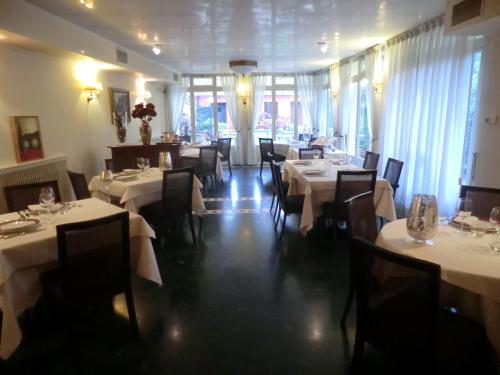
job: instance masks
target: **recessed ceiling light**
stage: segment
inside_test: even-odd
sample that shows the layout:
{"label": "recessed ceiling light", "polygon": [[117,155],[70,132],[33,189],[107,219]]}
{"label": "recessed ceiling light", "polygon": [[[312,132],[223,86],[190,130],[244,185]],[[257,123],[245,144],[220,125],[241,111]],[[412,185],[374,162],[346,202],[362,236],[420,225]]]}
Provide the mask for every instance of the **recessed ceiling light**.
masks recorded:
{"label": "recessed ceiling light", "polygon": [[94,8],[94,0],[79,0],[79,3],[83,5],[87,8],[92,9]]}
{"label": "recessed ceiling light", "polygon": [[318,42],[319,47],[320,45],[320,49],[322,53],[326,53],[328,50],[328,46],[326,42],[324,41],[320,41],[321,42]]}
{"label": "recessed ceiling light", "polygon": [[139,39],[145,41],[149,38],[148,37],[147,33],[143,32],[138,32],[137,34]]}
{"label": "recessed ceiling light", "polygon": [[152,49],[152,50],[155,55],[159,55],[162,51],[160,47],[163,45],[160,44],[155,44]]}

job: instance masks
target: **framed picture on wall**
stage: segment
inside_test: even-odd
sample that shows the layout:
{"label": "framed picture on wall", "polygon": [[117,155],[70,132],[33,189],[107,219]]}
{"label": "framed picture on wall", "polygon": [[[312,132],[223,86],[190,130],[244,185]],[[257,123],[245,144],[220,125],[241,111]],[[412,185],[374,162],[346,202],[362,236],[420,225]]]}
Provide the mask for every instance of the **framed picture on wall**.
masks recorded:
{"label": "framed picture on wall", "polygon": [[41,139],[39,119],[38,116],[11,116],[10,119],[14,145],[17,162],[24,162],[37,159],[43,159],[44,157],[43,149]]}
{"label": "framed picture on wall", "polygon": [[109,91],[110,102],[111,116],[111,122],[114,126],[118,116],[124,123],[126,119],[127,123],[131,121],[130,102],[130,98],[129,91],[124,89],[112,88],[110,86]]}

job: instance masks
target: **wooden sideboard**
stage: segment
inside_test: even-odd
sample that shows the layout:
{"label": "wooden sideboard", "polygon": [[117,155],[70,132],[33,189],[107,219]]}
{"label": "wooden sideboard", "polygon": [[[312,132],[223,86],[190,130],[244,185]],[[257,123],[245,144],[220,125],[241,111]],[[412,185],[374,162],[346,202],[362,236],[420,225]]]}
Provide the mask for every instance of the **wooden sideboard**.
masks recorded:
{"label": "wooden sideboard", "polygon": [[180,156],[180,151],[181,143],[158,143],[153,145],[125,145],[107,146],[111,149],[113,164],[113,172],[117,172],[129,168],[137,168],[136,159],[139,157],[143,157],[149,159],[151,167],[158,167],[159,161],[159,152],[170,152],[174,168],[179,168],[182,164]]}

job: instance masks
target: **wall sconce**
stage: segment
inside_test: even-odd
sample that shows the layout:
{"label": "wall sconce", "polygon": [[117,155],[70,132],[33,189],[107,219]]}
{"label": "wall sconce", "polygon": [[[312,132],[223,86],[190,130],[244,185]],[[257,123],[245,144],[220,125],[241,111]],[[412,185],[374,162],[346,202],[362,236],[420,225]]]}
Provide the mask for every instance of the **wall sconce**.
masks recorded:
{"label": "wall sconce", "polygon": [[246,105],[249,94],[249,83],[248,79],[249,78],[244,75],[243,76],[239,78],[238,87],[238,94],[242,100],[243,105]]}
{"label": "wall sconce", "polygon": [[379,94],[383,94],[382,93],[383,84],[382,83],[378,83],[374,82],[372,85],[375,92],[375,93]]}
{"label": "wall sconce", "polygon": [[83,89],[87,94],[87,101],[89,102],[95,99],[99,98],[100,93],[103,89],[102,84],[98,82],[93,82],[95,83],[89,83],[85,85]]}

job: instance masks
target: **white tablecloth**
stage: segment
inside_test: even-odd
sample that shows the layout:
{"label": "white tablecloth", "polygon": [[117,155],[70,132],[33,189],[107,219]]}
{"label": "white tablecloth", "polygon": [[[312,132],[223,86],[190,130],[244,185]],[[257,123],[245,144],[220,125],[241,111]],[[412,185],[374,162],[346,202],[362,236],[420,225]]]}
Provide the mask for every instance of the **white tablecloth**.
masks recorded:
{"label": "white tablecloth", "polygon": [[437,234],[433,240],[434,244],[431,248],[407,242],[406,219],[402,219],[387,224],[381,229],[376,243],[380,247],[409,256],[441,265],[441,279],[458,288],[445,297],[445,303],[456,307],[463,313],[484,324],[488,336],[500,359],[500,330],[498,325],[500,316],[500,255],[495,255],[488,245],[492,238],[492,233],[479,238],[455,233],[456,228],[449,226],[439,226]]}
{"label": "white tablecloth", "polygon": [[[332,152],[327,149],[325,149],[324,154],[324,158],[327,159],[337,160],[345,158],[347,154],[345,151],[339,150],[338,149]],[[299,158],[299,148],[297,147],[290,147],[288,151],[287,158],[287,160],[298,160]]]}
{"label": "white tablecloth", "polygon": [[[312,229],[314,222],[314,218],[322,215],[322,203],[330,201],[334,201],[337,176],[337,171],[346,169],[353,170],[361,170],[363,169],[353,165],[343,166],[333,165],[331,160],[324,159],[322,160],[312,160],[312,165],[304,166],[294,165],[293,161],[285,161],[284,181],[289,181],[290,185],[288,194],[292,195],[297,194],[305,194],[303,210],[301,218],[300,229],[303,234]],[[377,177],[374,198],[374,202],[377,215],[391,221],[396,219],[396,215],[393,197],[393,191],[391,186],[387,180]],[[322,176],[306,176],[301,172],[308,169],[320,169],[326,171]]]}
{"label": "white tablecloth", "polygon": [[[0,357],[5,358],[9,357],[21,342],[22,334],[16,317],[28,308],[34,306],[41,292],[39,277],[43,271],[57,260],[57,238],[55,226],[64,223],[90,220],[122,212],[121,208],[108,204],[97,199],[87,199],[77,202],[82,206],[73,208],[65,215],[57,215],[53,224],[43,224],[40,229],[32,233],[6,239],[0,239],[0,308],[3,312],[2,329],[0,337]],[[140,276],[161,285],[162,283],[151,241],[154,236],[154,232],[141,216],[130,212],[130,241],[132,269]],[[0,221],[17,218],[17,213],[0,215]]]}
{"label": "white tablecloth", "polygon": [[[289,150],[293,147],[299,148],[300,147],[307,147],[307,143],[301,142],[289,142],[291,143],[276,141],[278,142],[273,142],[274,152],[277,154],[284,155],[286,158],[289,153]],[[260,164],[261,157],[260,152],[260,147],[258,143],[255,147],[256,147],[256,151],[257,163]]]}
{"label": "white tablecloth", "polygon": [[[152,168],[145,174],[141,174],[138,179],[129,181],[113,181],[110,186],[110,195],[120,198],[120,203],[124,204],[126,209],[131,212],[138,213],[140,208],[148,204],[161,200],[162,184],[162,172],[157,168]],[[193,210],[198,216],[202,216],[205,210],[202,194],[200,190],[203,186],[199,180],[195,176],[193,182],[193,190],[192,194],[193,200]],[[88,185],[93,197],[98,198],[103,200],[107,200],[104,183],[100,180],[99,176],[94,176]]]}
{"label": "white tablecloth", "polygon": [[[184,157],[197,158],[199,158],[199,148],[193,147],[189,148],[185,148],[181,149],[180,155]],[[223,178],[223,171],[222,167],[221,158],[224,156],[220,153],[218,153],[218,156],[216,166],[216,176],[218,181],[222,180]]]}

